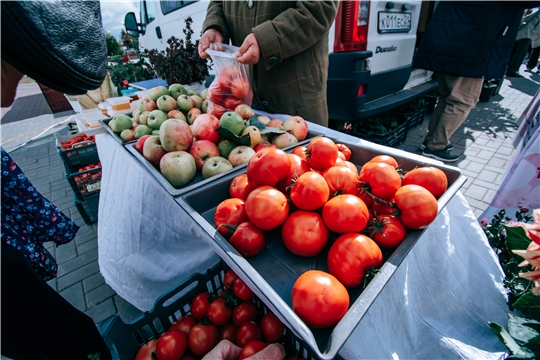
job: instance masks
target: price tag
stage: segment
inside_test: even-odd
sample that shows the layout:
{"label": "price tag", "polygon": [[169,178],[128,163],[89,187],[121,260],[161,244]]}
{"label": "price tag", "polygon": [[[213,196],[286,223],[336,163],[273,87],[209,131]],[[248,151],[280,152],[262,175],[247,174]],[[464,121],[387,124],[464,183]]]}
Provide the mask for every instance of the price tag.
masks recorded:
{"label": "price tag", "polygon": [[87,190],[88,192],[92,192],[100,189],[100,182],[95,182],[97,183],[88,184],[87,186]]}

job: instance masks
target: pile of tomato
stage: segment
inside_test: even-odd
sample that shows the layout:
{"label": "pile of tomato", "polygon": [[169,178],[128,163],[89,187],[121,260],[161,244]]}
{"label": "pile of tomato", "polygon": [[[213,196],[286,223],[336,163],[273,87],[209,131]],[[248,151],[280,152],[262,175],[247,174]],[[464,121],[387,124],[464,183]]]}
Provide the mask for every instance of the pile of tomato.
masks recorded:
{"label": "pile of tomato", "polygon": [[253,93],[247,75],[240,66],[227,66],[217,69],[218,75],[208,89],[208,98],[209,102],[208,109],[208,113],[213,115],[220,119],[223,114],[228,111],[234,111],[236,107],[242,104],[251,104]]}
{"label": "pile of tomato", "polygon": [[[78,173],[84,172],[73,177],[76,183],[81,194],[84,195],[90,192],[97,190],[98,189],[89,190],[88,185],[99,182],[101,180],[102,174],[101,163],[99,162],[95,164],[86,165],[88,166],[78,168]],[[95,171],[88,171],[93,169],[98,169]]]}
{"label": "pile of tomato", "polygon": [[70,150],[74,144],[79,143],[85,141],[90,141],[95,143],[95,137],[94,135],[90,136],[87,135],[83,133],[83,134],[74,136],[68,141],[62,141],[61,144],[62,149],[66,150]]}
{"label": "pile of tomato", "polygon": [[255,256],[265,249],[265,231],[280,228],[283,243],[294,254],[304,257],[315,257],[333,240],[327,258],[329,273],[313,270],[302,274],[292,288],[292,308],[309,327],[322,328],[336,325],[349,309],[348,288],[361,286],[367,270],[383,265],[382,248],[394,249],[404,240],[408,230],[425,229],[439,213],[437,200],[446,190],[448,182],[445,173],[434,167],[415,168],[403,176],[396,159],[386,155],[376,156],[359,169],[351,160],[351,149],[326,137],[316,137],[306,147],[298,146],[289,154],[274,148],[265,148],[255,154],[248,164],[247,173],[235,177],[230,184],[229,192],[231,197],[218,205],[214,214],[214,221],[217,229],[243,257]]}
{"label": "pile of tomato", "polygon": [[[281,342],[285,327],[281,321],[271,312],[263,314],[253,301],[254,295],[251,289],[232,270],[228,270],[225,274],[223,280],[225,289],[216,296],[207,292],[202,292],[196,295],[190,302],[190,312],[173,322],[162,336],[145,344],[139,351],[135,360],[177,360],[181,359],[185,360],[201,358],[214,348],[220,341],[225,339],[242,348],[238,359],[244,359],[257,353],[271,343]],[[297,359],[293,354],[286,359]]]}

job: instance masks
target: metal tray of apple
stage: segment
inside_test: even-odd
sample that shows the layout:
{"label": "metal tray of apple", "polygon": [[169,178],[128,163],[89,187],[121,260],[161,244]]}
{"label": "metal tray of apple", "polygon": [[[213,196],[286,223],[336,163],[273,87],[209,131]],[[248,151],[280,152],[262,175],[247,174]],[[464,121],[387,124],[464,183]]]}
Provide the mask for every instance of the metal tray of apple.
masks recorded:
{"label": "metal tray of apple", "polygon": [[[222,137],[211,124],[216,121],[214,117],[204,113],[198,117],[192,129],[195,134],[191,144],[187,150],[167,152],[162,144],[168,141],[175,133],[175,142],[179,141],[179,134],[190,130],[186,122],[180,120],[170,119],[163,123],[160,129],[160,135],[147,137],[126,145],[126,149],[138,159],[167,191],[173,196],[181,195],[205,184],[210,183],[230,173],[246,167],[248,159],[261,148],[267,146],[275,146],[267,143],[257,144],[253,149],[248,146],[240,146],[227,139],[218,140]],[[285,144],[278,144],[285,151],[306,143],[321,134],[308,129],[305,140],[286,146],[290,142],[284,138]],[[216,133],[210,136],[199,134],[207,131]],[[204,138],[207,140],[194,140],[198,138]],[[251,136],[247,134],[247,140]],[[216,136],[212,141],[208,140]]]}
{"label": "metal tray of apple", "polygon": [[[204,229],[208,236],[203,238],[231,268],[287,326],[298,337],[312,350],[315,356],[321,359],[333,359],[351,334],[403,260],[426,229],[409,231],[404,240],[394,249],[382,249],[383,264],[378,273],[365,288],[359,287],[347,288],[350,301],[348,310],[337,325],[325,328],[309,328],[292,309],[292,288],[299,276],[310,270],[328,271],[327,259],[334,234],[320,253],[312,257],[302,257],[294,254],[286,248],[281,237],[281,228],[264,232],[266,247],[255,256],[247,258],[241,255],[216,229],[214,223],[214,214],[217,206],[223,201],[230,198],[230,184],[233,179],[247,170],[243,170],[225,176],[210,184],[200,186],[188,193],[176,198],[177,203]],[[389,155],[395,158],[405,172],[421,166],[433,166],[443,171],[448,181],[448,189],[437,199],[439,213],[466,181],[459,168],[448,166],[437,161],[403,151],[360,140],[357,142],[340,139],[324,134],[336,143],[344,144],[352,151],[350,161],[359,168],[378,155]]]}

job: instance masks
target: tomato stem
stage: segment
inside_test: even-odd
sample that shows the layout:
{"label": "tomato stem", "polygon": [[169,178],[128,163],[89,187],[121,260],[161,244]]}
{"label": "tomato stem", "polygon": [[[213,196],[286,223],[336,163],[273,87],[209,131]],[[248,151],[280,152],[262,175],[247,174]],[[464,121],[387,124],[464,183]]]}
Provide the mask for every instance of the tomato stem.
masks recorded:
{"label": "tomato stem", "polygon": [[361,181],[359,181],[361,185],[360,189],[363,191],[373,199],[376,201],[383,203],[392,208],[397,208],[397,204],[382,199],[378,197],[371,193],[371,187],[368,183]]}

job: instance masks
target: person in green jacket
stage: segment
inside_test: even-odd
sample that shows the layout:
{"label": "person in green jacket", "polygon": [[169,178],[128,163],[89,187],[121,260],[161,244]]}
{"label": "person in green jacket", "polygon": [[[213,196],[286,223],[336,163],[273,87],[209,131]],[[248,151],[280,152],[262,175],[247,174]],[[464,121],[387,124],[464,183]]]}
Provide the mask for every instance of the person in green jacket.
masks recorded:
{"label": "person in green jacket", "polygon": [[326,87],[328,67],[328,33],[336,15],[339,1],[250,1],[213,1],[209,3],[202,36],[199,43],[199,55],[203,58],[210,58],[206,52],[212,43],[229,43],[240,48],[237,54],[237,60],[244,64],[253,64],[251,78],[254,91],[253,108],[272,113],[278,113],[301,116],[306,120],[328,126],[328,112],[326,96]]}

